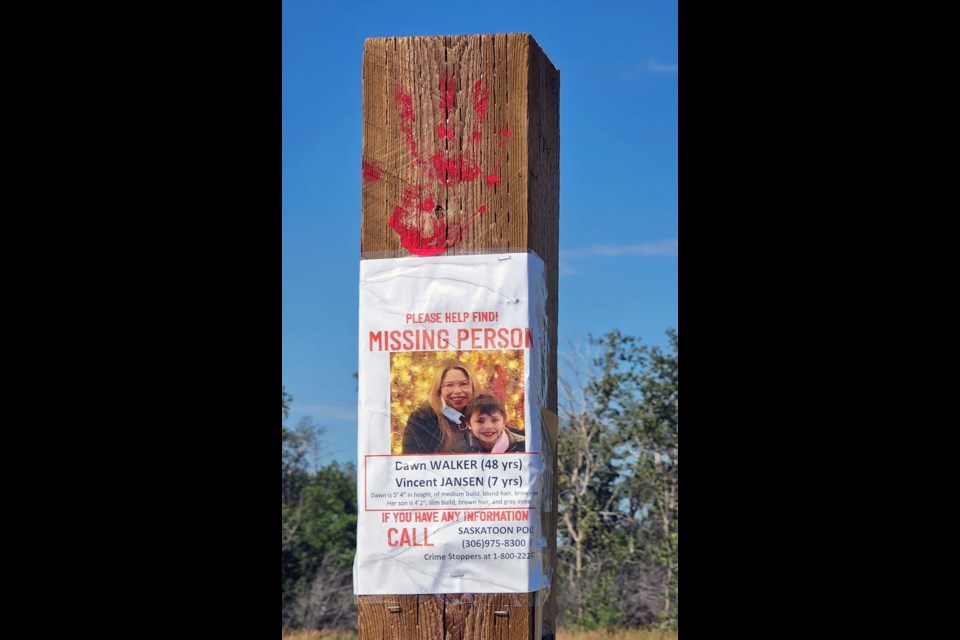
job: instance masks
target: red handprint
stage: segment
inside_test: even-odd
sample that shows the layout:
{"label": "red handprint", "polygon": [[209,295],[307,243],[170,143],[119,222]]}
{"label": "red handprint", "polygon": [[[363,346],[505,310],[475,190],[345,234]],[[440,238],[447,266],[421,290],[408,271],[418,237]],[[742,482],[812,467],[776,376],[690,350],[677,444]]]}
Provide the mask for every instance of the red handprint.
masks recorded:
{"label": "red handprint", "polygon": [[[473,84],[473,108],[476,115],[476,126],[463,139],[463,150],[458,153],[449,151],[448,147],[455,146],[457,132],[449,118],[455,106],[456,81],[454,77],[445,73],[439,81],[439,119],[435,127],[438,144],[426,162],[422,161],[414,128],[416,118],[410,93],[402,86],[397,87],[394,94],[400,130],[412,160],[411,165],[419,174],[420,179],[404,188],[401,204],[396,205],[388,223],[399,235],[403,246],[415,255],[426,256],[444,253],[468,233],[475,218],[486,211],[486,206],[482,204],[466,218],[457,223],[450,222],[436,194],[437,187],[453,187],[481,179],[491,190],[500,183],[500,170],[501,158],[497,158],[495,166],[486,171],[477,160],[471,148],[478,145],[482,138],[481,125],[486,121],[490,90],[481,78]],[[369,181],[381,179],[382,170],[375,160],[363,160],[363,179]],[[513,132],[508,126],[498,128],[499,149]]]}

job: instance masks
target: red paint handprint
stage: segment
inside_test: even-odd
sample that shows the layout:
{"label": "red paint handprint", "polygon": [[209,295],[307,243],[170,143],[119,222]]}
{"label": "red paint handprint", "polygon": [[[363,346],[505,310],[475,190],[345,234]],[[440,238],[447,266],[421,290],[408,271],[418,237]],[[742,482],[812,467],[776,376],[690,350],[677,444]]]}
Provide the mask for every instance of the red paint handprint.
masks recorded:
{"label": "red paint handprint", "polygon": [[[455,144],[457,132],[449,117],[455,106],[455,78],[445,73],[439,82],[439,121],[431,130],[436,132],[436,143],[433,151],[425,161],[422,157],[414,130],[416,119],[411,94],[401,86],[396,88],[394,96],[398,117],[398,126],[412,160],[411,165],[419,175],[418,179],[404,188],[401,204],[396,205],[388,223],[399,235],[403,246],[415,255],[426,256],[444,253],[462,239],[469,231],[475,218],[486,211],[486,205],[481,205],[463,221],[451,223],[437,195],[437,190],[482,180],[482,184],[493,190],[500,182],[501,157],[497,158],[495,166],[484,169],[476,158],[475,151],[482,139],[481,125],[486,121],[490,90],[482,79],[473,83],[472,106],[476,116],[476,124],[469,133],[460,132],[463,144],[459,153],[447,149]],[[379,180],[383,174],[378,162],[364,158],[363,164],[363,179],[369,181]],[[512,131],[508,126],[498,128],[498,148],[502,148]]]}

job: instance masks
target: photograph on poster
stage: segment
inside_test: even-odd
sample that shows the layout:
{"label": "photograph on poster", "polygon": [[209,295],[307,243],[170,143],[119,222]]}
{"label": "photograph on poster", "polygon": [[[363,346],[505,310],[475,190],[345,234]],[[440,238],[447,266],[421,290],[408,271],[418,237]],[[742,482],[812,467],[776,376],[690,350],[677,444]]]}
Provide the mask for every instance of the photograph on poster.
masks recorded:
{"label": "photograph on poster", "polygon": [[[391,452],[396,455],[407,454],[510,452],[522,451],[525,428],[524,350],[504,350],[395,352],[390,354],[391,420]],[[478,398],[481,402],[472,431],[462,413]],[[498,420],[488,421],[483,416],[497,413],[495,398],[504,410],[502,426]],[[490,429],[478,425],[482,422],[497,422],[497,442],[493,442]]]}

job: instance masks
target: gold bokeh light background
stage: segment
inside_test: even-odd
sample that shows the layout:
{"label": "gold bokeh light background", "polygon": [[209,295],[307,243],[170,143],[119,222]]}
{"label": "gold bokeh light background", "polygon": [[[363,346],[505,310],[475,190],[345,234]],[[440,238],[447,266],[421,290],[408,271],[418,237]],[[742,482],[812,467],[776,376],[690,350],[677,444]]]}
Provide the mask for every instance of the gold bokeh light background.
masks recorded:
{"label": "gold bokeh light background", "polygon": [[391,447],[393,455],[402,453],[402,434],[408,418],[427,398],[435,370],[446,360],[454,359],[466,363],[476,374],[477,393],[488,393],[497,396],[505,406],[507,413],[507,425],[515,431],[524,432],[524,403],[525,399],[523,349],[498,351],[456,351],[392,352],[390,358],[391,392]]}

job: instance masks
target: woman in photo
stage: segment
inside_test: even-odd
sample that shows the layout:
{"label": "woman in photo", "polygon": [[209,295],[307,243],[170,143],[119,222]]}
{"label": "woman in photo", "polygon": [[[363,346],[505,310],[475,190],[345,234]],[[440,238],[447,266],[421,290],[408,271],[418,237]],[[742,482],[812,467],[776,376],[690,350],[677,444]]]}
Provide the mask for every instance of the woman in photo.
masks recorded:
{"label": "woman in photo", "polygon": [[463,418],[462,411],[476,395],[476,378],[469,366],[459,360],[447,360],[436,369],[428,396],[408,418],[402,437],[402,454],[462,453],[467,451],[466,422]]}

